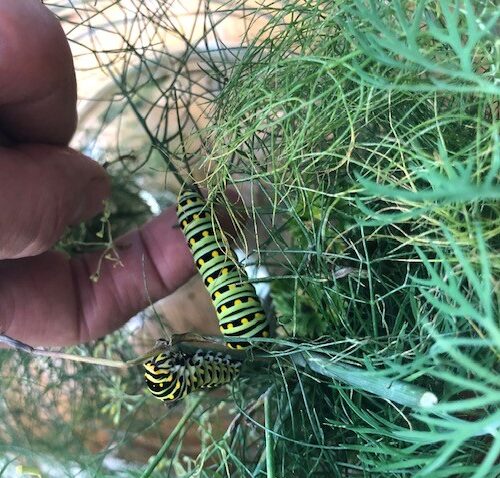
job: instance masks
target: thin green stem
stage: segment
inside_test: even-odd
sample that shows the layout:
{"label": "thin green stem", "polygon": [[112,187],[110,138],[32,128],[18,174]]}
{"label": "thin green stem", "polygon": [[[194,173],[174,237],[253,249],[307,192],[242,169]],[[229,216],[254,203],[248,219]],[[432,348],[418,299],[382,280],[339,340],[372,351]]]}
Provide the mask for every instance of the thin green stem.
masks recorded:
{"label": "thin green stem", "polygon": [[146,469],[141,476],[141,478],[146,478],[150,477],[152,473],[155,469],[170,447],[179,434],[183,431],[186,424],[195,411],[202,400],[202,396],[199,396],[189,407],[181,418],[152,461],[151,461]]}
{"label": "thin green stem", "polygon": [[275,468],[274,461],[273,438],[272,433],[270,429],[271,425],[270,395],[271,394],[267,393],[264,399],[265,430],[266,450],[266,458],[267,478],[274,478],[275,474],[274,472]]}

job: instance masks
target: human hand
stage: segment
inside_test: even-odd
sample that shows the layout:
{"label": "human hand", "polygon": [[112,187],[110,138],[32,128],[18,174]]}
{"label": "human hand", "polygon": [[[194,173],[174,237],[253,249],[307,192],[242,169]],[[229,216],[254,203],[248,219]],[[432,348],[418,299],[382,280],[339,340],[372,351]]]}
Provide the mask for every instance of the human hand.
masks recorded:
{"label": "human hand", "polygon": [[175,210],[171,208],[139,229],[115,241],[123,267],[115,267],[108,261],[103,262],[98,283],[91,282],[89,277],[97,268],[100,252],[72,259],[59,252],[49,250],[68,226],[90,218],[102,209],[102,202],[109,193],[109,182],[103,169],[95,162],[66,146],[74,131],[76,123],[76,86],[71,55],[65,36],[57,20],[38,0],[0,0],[0,146],[0,201],[0,332],[32,345],[68,345],[98,338],[120,327],[128,318],[154,301],[171,293],[194,274],[193,261],[182,232],[177,228]]}

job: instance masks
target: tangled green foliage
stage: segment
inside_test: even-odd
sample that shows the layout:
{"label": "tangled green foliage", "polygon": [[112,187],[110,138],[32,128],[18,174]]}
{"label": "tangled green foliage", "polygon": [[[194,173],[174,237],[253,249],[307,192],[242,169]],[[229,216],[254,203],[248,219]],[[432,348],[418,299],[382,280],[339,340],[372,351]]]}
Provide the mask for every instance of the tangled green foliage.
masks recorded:
{"label": "tangled green foliage", "polygon": [[[53,383],[67,384],[72,390],[71,424],[53,411],[44,418],[61,431],[49,447],[41,445],[47,435],[28,440],[23,416],[40,417],[35,407],[49,395],[27,359],[20,362],[9,352],[4,357],[18,364],[17,374],[2,378],[2,386],[33,392],[19,409],[9,411],[9,401],[1,401],[3,450],[10,461],[22,453],[65,455],[91,476],[310,477],[492,477],[500,475],[500,381],[499,377],[500,333],[498,314],[500,155],[498,94],[499,47],[495,34],[500,13],[492,0],[392,0],[281,0],[256,6],[245,1],[207,1],[205,39],[193,45],[185,35],[186,47],[175,66],[160,62],[157,43],[133,49],[127,44],[120,53],[132,56],[124,71],[116,72],[111,61],[102,65],[120,89],[122,103],[134,113],[151,143],[142,157],[164,160],[164,169],[177,171],[184,157],[189,170],[206,160],[212,171],[208,181],[209,198],[222,197],[228,185],[251,184],[259,199],[248,206],[248,216],[256,221],[258,261],[271,272],[272,295],[279,336],[270,342],[281,346],[271,365],[248,365],[226,400],[204,394],[187,398],[183,416],[167,437],[159,427],[172,413],[149,404],[138,376],[132,372],[120,376],[88,366],[48,368]],[[323,354],[326,368],[344,364],[368,371],[374,379],[404,380],[433,392],[440,402],[431,408],[415,408],[388,401],[357,385],[335,380],[296,365],[288,353],[298,350]],[[223,16],[242,11],[250,22],[265,19],[265,25],[256,38],[235,52],[217,40],[214,27]],[[149,431],[164,443],[146,466],[129,467],[120,474],[108,471],[105,459],[130,449]],[[98,416],[99,427],[112,431],[108,446],[94,456],[76,446],[75,436]],[[86,353],[114,357],[134,354],[122,332],[90,347]],[[146,213],[133,185],[129,184],[116,216],[132,223]],[[188,130],[193,118],[184,116],[188,94],[201,98],[212,119],[208,127]],[[167,3],[159,1],[157,11],[138,0],[136,19],[169,29]],[[192,93],[201,84],[182,69],[194,61],[221,88]],[[187,434],[194,426],[201,440],[200,451],[195,458],[183,452]],[[201,139],[201,149],[188,156],[185,145],[189,134]],[[148,116],[160,99],[168,98],[157,124]],[[180,132],[171,136],[165,124],[174,108]],[[88,239],[86,227],[65,244],[70,248]],[[223,429],[220,417],[230,409],[232,422]],[[74,476],[69,464],[64,473]]]}
{"label": "tangled green foliage", "polygon": [[[500,155],[498,108],[498,48],[494,34],[499,14],[492,2],[448,1],[341,2],[320,1],[306,2],[288,1],[272,12],[272,19],[238,64],[218,100],[217,123],[213,138],[218,170],[211,187],[249,177],[268,199],[258,212],[265,229],[259,249],[261,261],[273,267],[279,256],[282,275],[274,278],[274,301],[278,318],[288,334],[304,338],[321,334],[337,342],[336,357],[355,357],[387,376],[403,377],[434,391],[441,401],[432,412],[398,409],[338,386],[294,385],[291,390],[277,384],[274,394],[275,476],[497,476],[500,451],[498,277],[498,214]],[[287,241],[284,230],[293,232]],[[303,409],[303,418],[293,415]]]}

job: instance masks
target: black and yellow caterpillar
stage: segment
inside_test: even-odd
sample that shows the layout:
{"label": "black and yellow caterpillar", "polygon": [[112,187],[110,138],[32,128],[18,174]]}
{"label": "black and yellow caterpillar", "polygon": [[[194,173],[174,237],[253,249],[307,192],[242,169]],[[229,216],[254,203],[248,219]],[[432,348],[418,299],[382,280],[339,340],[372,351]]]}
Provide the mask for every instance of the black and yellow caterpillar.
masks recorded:
{"label": "black and yellow caterpillar", "polygon": [[173,402],[183,398],[190,393],[197,390],[217,387],[232,382],[238,375],[240,370],[241,362],[228,355],[206,351],[200,349],[193,354],[170,350],[160,353],[144,364],[146,370],[145,375],[146,383],[151,393],[157,398],[167,402]]}
{"label": "black and yellow caterpillar", "polygon": [[[220,232],[214,228],[212,216],[203,197],[197,191],[190,189],[184,189],[179,196],[177,211],[179,222],[193,255],[195,263],[211,296],[219,322],[220,330],[225,337],[238,338],[269,337],[269,322],[259,300],[253,285],[249,283],[246,275],[238,265],[234,252],[228,247],[223,250],[224,241]],[[229,348],[242,349],[250,346],[250,342],[244,341],[225,342]]]}

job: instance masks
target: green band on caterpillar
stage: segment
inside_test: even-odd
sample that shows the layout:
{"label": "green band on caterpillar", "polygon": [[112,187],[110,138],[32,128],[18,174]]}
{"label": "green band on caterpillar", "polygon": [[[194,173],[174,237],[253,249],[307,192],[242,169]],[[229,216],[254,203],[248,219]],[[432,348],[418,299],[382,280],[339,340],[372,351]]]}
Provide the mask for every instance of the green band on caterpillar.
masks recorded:
{"label": "green band on caterpillar", "polygon": [[189,354],[179,351],[166,351],[159,354],[144,364],[146,384],[151,393],[157,398],[167,402],[173,402],[181,399],[190,393],[199,390],[217,387],[231,382],[238,376],[242,362],[227,355],[199,350],[193,354]]}
{"label": "green band on caterpillar", "polygon": [[[228,247],[224,247],[224,241],[221,233],[214,228],[212,217],[204,199],[197,191],[184,189],[179,196],[177,211],[179,222],[192,252],[194,261],[211,296],[219,320],[220,330],[224,336],[235,338],[269,337],[269,323],[253,286],[244,272],[238,265],[237,259],[233,251]],[[249,342],[243,340],[235,342],[226,342],[228,348],[243,349],[250,346]]]}

